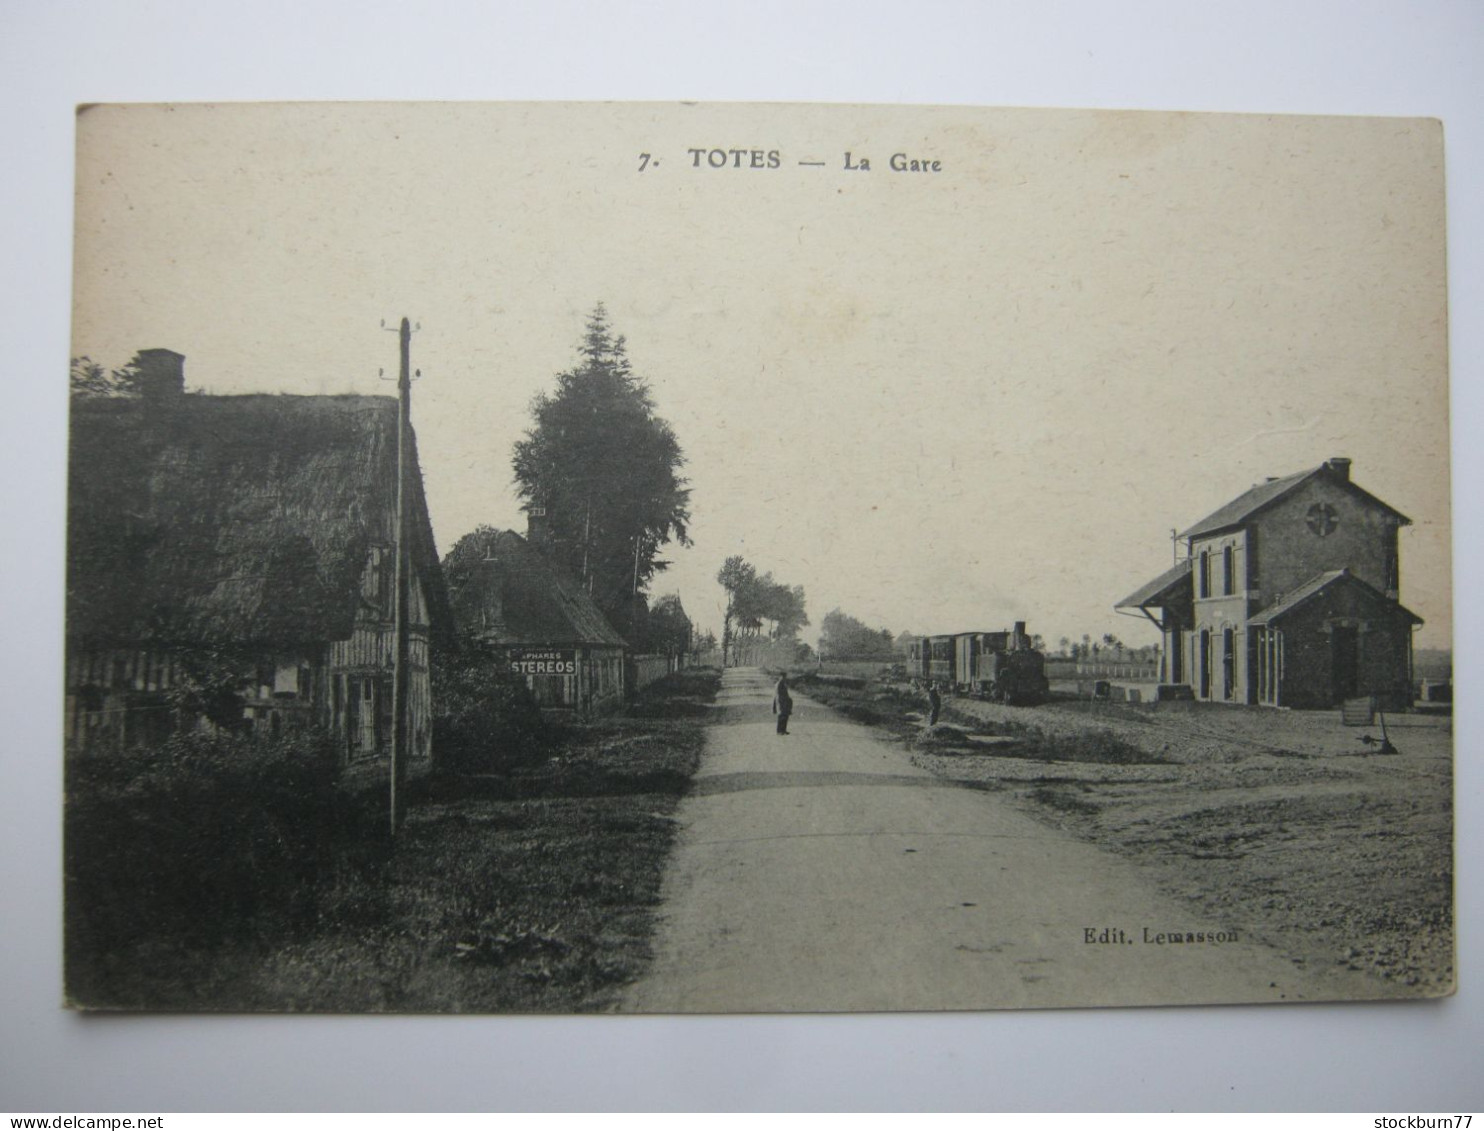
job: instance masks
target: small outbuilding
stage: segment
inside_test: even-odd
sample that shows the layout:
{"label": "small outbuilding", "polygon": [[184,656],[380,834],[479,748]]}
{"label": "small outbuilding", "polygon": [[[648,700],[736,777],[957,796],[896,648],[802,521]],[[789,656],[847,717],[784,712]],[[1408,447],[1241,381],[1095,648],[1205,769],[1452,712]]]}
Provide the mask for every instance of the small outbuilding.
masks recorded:
{"label": "small outbuilding", "polygon": [[1412,630],[1422,619],[1344,569],[1324,572],[1247,621],[1256,651],[1254,695],[1258,703],[1303,708],[1325,707],[1363,695],[1374,695],[1395,706],[1411,700]]}
{"label": "small outbuilding", "polygon": [[483,543],[479,561],[462,560],[457,571],[450,569],[451,606],[459,633],[501,654],[511,674],[524,680],[541,708],[585,718],[620,708],[625,700],[625,642],[580,584],[566,576],[529,541],[511,530],[483,529],[474,536]]}

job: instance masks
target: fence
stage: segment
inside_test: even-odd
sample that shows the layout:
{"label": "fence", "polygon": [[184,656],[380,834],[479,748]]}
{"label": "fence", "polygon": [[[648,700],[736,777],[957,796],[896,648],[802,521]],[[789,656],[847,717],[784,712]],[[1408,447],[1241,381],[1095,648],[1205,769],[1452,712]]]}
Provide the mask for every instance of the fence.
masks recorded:
{"label": "fence", "polygon": [[1158,661],[1088,661],[1065,659],[1048,659],[1046,663],[1046,675],[1053,680],[1117,680],[1158,683],[1160,679],[1160,666]]}
{"label": "fence", "polygon": [[629,693],[634,693],[662,678],[678,668],[678,664],[673,662],[671,657],[664,655],[633,655],[628,658],[629,674]]}
{"label": "fence", "polygon": [[835,660],[825,659],[818,665],[818,671],[822,674],[844,675],[863,678],[871,678],[885,671],[896,663],[902,663],[899,659],[865,660]]}

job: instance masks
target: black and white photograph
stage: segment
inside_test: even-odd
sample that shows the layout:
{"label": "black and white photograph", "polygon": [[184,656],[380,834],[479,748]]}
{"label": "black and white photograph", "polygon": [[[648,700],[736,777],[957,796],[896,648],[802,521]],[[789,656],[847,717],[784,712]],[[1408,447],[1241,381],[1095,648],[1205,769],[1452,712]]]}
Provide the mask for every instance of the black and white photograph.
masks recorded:
{"label": "black and white photograph", "polygon": [[6,373],[0,777],[0,1111],[55,1121],[92,1114],[183,1131],[213,1113],[830,1112],[1336,1112],[1366,1128],[1479,1111],[1480,986],[1479,538],[1484,122],[1475,90],[1484,16],[1471,2],[965,0],[680,2],[74,0],[9,8],[0,40]]}
{"label": "black and white photograph", "polygon": [[1453,667],[1444,128],[1433,118],[908,106],[709,103],[179,103],[79,107],[66,508],[64,978],[71,1009],[184,1013],[817,1014],[1380,1001],[1447,997],[1455,990]]}

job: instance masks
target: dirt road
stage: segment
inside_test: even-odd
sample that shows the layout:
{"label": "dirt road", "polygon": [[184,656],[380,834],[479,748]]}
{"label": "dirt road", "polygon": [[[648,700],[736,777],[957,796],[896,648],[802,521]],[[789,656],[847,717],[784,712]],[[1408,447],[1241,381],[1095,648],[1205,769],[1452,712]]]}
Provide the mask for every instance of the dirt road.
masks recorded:
{"label": "dirt road", "polygon": [[[694,790],[680,807],[681,835],[665,879],[662,922],[653,966],[621,1008],[649,1012],[711,1012],[965,1009],[1191,1002],[1261,1002],[1377,995],[1376,984],[1345,971],[1304,972],[1236,922],[1202,921],[1190,910],[1157,894],[1132,864],[1018,812],[995,794],[928,773],[867,729],[797,695],[791,735],[774,735],[769,681],[756,670],[728,670]],[[1222,941],[1171,942],[1189,934]]]}

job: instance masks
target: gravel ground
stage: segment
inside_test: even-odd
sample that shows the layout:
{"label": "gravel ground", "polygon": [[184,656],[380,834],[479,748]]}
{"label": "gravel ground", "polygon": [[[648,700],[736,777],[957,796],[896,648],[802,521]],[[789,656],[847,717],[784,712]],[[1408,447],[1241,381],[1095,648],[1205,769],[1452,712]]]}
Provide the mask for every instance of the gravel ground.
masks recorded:
{"label": "gravel ground", "polygon": [[1451,993],[1454,978],[1452,916],[1452,727],[1447,717],[1407,715],[1386,720],[1397,755],[1377,754],[1359,738],[1381,730],[1344,727],[1337,712],[1298,712],[1198,704],[1142,708],[1119,704],[1055,703],[1029,709],[951,698],[947,718],[965,729],[993,733],[1018,723],[1069,741],[1091,730],[1107,730],[1146,753],[1149,763],[1120,765],[1016,757],[1014,747],[976,748],[940,728],[912,740],[914,761],[940,776],[1004,790],[1029,812],[1147,866],[1159,888],[1269,940],[1301,967],[1339,966],[1367,973],[1419,996]]}

